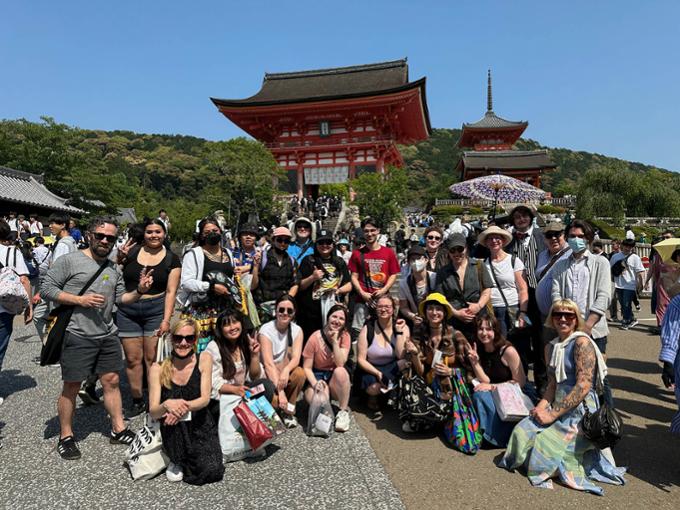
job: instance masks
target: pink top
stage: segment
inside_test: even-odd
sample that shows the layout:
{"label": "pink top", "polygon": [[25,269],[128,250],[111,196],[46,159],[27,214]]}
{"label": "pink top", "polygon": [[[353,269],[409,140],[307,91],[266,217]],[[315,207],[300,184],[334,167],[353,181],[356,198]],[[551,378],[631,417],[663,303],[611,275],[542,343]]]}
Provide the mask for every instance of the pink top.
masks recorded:
{"label": "pink top", "polygon": [[[309,338],[304,348],[302,355],[304,359],[313,358],[313,368],[316,370],[333,370],[336,366],[333,357],[333,353],[325,343],[321,335],[320,331],[315,331]],[[351,344],[350,336],[348,332],[344,332],[340,338],[340,348],[348,350]]]}

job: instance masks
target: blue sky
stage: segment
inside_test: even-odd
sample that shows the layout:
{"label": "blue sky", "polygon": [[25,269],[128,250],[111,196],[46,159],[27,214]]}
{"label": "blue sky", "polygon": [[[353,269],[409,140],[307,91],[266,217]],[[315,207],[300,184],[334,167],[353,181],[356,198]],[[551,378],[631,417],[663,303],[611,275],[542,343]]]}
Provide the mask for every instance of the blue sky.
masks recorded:
{"label": "blue sky", "polygon": [[486,69],[491,67],[494,78],[494,110],[504,118],[531,122],[525,135],[546,145],[600,153],[680,171],[679,135],[680,93],[680,1],[583,1],[557,2],[519,1],[314,1],[114,1],[13,1],[3,6],[0,27],[0,118],[37,120],[42,114],[54,117],[57,121],[90,129],[125,129],[139,132],[195,135],[215,140],[244,135],[214,108],[208,97],[245,98],[258,91],[265,73],[359,64],[408,57],[411,80],[426,76],[429,111],[433,127],[455,127],[478,120],[485,111]]}

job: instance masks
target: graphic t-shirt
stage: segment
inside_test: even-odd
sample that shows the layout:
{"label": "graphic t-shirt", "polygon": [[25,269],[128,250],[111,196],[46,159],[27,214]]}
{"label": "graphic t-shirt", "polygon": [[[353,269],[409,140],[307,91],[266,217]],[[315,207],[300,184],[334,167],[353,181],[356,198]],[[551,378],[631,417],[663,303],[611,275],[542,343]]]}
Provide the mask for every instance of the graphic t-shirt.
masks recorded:
{"label": "graphic t-shirt", "polygon": [[381,247],[377,250],[372,250],[365,248],[363,251],[364,261],[363,268],[361,263],[362,255],[362,251],[356,250],[353,252],[348,265],[350,272],[358,274],[361,288],[366,292],[373,294],[376,291],[384,287],[390,276],[399,273],[400,269],[395,253],[392,249],[385,247]]}

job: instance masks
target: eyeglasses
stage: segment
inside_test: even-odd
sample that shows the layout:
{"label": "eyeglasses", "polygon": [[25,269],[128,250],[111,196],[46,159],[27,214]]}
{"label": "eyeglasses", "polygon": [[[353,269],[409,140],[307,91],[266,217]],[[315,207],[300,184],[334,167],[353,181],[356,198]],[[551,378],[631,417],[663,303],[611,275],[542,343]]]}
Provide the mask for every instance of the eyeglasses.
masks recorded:
{"label": "eyeglasses", "polygon": [[551,317],[555,319],[565,318],[566,319],[571,320],[575,319],[576,315],[574,312],[554,311],[551,313]]}
{"label": "eyeglasses", "polygon": [[284,314],[289,315],[289,316],[294,314],[294,308],[280,307],[276,311],[280,314]]}
{"label": "eyeglasses", "polygon": [[435,236],[429,235],[427,236],[427,240],[432,240],[439,241],[443,238],[439,236]]}
{"label": "eyeglasses", "polygon": [[188,343],[191,344],[195,343],[196,339],[196,335],[195,334],[187,335],[181,335],[173,334],[172,337],[173,342],[177,343],[181,343],[183,340]]}
{"label": "eyeglasses", "polygon": [[502,242],[504,240],[502,236],[498,235],[488,235],[486,238],[487,241],[500,241]]}
{"label": "eyeglasses", "polygon": [[545,232],[545,238],[550,239],[558,238],[563,235],[563,232],[561,231],[558,232],[556,231]]}
{"label": "eyeglasses", "polygon": [[465,251],[465,247],[459,246],[454,246],[448,249],[450,250],[447,250],[451,253],[462,253]]}
{"label": "eyeglasses", "polygon": [[112,243],[116,242],[117,238],[117,236],[111,235],[106,235],[102,233],[93,233],[93,236],[96,240],[101,241],[105,239],[110,243]]}
{"label": "eyeglasses", "polygon": [[278,237],[274,239],[275,242],[285,244],[290,244],[290,238],[286,237]]}
{"label": "eyeglasses", "polygon": [[321,246],[329,246],[333,245],[333,241],[331,240],[321,240],[317,241],[317,244]]}

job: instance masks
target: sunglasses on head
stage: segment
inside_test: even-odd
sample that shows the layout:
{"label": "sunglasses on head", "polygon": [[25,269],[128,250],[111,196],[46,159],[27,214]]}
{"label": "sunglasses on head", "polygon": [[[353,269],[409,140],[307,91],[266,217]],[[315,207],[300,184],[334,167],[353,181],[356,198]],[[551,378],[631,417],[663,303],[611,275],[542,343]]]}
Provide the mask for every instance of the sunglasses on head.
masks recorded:
{"label": "sunglasses on head", "polygon": [[551,231],[545,233],[545,237],[548,239],[559,238],[563,233],[562,231],[556,232],[558,231]]}
{"label": "sunglasses on head", "polygon": [[553,311],[551,314],[552,318],[555,318],[560,319],[558,318],[574,319],[577,315],[573,312],[557,311]]}
{"label": "sunglasses on head", "polygon": [[290,244],[290,238],[286,237],[278,237],[274,239],[275,242],[280,243],[286,244]]}
{"label": "sunglasses on head", "polygon": [[440,236],[427,235],[427,240],[436,240],[438,241],[442,239]]}
{"label": "sunglasses on head", "polygon": [[178,343],[179,343],[183,340],[190,344],[191,344],[195,343],[196,339],[196,335],[195,334],[187,335],[181,335],[173,334],[172,337],[173,342]]}
{"label": "sunglasses on head", "polygon": [[293,308],[283,307],[279,307],[277,310],[279,314],[293,315],[294,314],[294,310]]}
{"label": "sunglasses on head", "polygon": [[101,233],[93,233],[93,236],[96,240],[101,241],[105,239],[110,243],[114,243],[117,239],[117,236],[112,235],[108,235]]}

